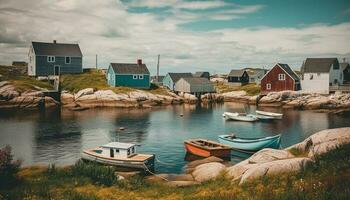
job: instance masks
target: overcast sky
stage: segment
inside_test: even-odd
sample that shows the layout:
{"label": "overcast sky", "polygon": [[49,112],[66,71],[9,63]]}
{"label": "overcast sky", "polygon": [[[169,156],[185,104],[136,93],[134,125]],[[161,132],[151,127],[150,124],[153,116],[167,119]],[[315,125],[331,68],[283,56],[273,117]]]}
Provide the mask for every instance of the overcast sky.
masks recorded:
{"label": "overcast sky", "polygon": [[151,0],[0,0],[0,64],[9,64],[14,60],[27,60],[27,54],[31,41],[51,42],[56,39],[58,43],[79,43],[84,56],[83,61],[85,67],[93,67],[95,63],[95,54],[99,54],[99,67],[106,68],[110,62],[136,62],[136,58],[142,58],[152,73],[155,73],[157,54],[161,55],[160,65],[162,75],[169,71],[178,72],[206,70],[212,73],[224,73],[234,68],[255,67],[269,67],[277,62],[287,63],[295,69],[299,68],[303,60],[307,57],[327,57],[350,58],[350,0],[306,0],[302,1],[288,0],[272,0],[264,1],[252,0],[230,1],[198,1],[176,0],[161,1]]}

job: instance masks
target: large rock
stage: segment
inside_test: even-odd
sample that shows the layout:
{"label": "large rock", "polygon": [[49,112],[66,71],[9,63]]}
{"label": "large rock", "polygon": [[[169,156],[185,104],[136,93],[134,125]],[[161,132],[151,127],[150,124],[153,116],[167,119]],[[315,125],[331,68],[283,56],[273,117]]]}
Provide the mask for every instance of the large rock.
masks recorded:
{"label": "large rock", "polygon": [[81,97],[86,95],[90,95],[94,93],[94,89],[92,88],[87,88],[83,89],[79,91],[75,94],[75,98],[76,100]]}
{"label": "large rock", "polygon": [[1,81],[0,84],[0,88],[6,85],[9,85],[11,83],[8,81]]}
{"label": "large rock", "polygon": [[5,84],[4,86],[0,88],[0,99],[5,100],[10,100],[16,97],[20,96],[20,92],[16,90],[16,89],[13,85]]}
{"label": "large rock", "polygon": [[245,171],[241,177],[240,184],[247,182],[247,181],[259,178],[266,176],[274,175],[284,173],[299,172],[304,170],[314,162],[309,158],[290,158],[292,159],[277,160],[260,164],[256,164],[256,165],[251,167]]}
{"label": "large rock", "polygon": [[218,162],[210,162],[212,163],[208,163],[197,166],[193,172],[192,171],[193,178],[194,176],[195,181],[201,182],[216,178],[217,177],[226,169],[225,165],[222,164]]}
{"label": "large rock", "polygon": [[197,102],[198,98],[197,100],[197,97],[191,94],[185,93],[183,97],[184,97],[184,101],[187,103],[193,104]]}
{"label": "large rock", "polygon": [[280,150],[268,148],[266,148],[259,151],[253,155],[248,159],[248,162],[251,164],[259,164],[273,161],[277,160],[293,158],[294,156],[288,151],[284,150]]}
{"label": "large rock", "polygon": [[130,92],[129,95],[130,98],[135,99],[138,101],[143,101],[148,100],[148,96],[147,93],[146,93],[142,91],[132,91],[134,92]]}
{"label": "large rock", "polygon": [[350,144],[350,128],[347,127],[345,128],[329,129],[318,132],[309,137],[302,142],[294,145],[288,148],[289,149],[295,148],[296,149],[301,152],[305,154],[308,154],[308,157],[313,158],[315,158],[315,156],[318,156],[333,150],[339,146],[346,144]]}
{"label": "large rock", "polygon": [[191,162],[186,165],[185,170],[187,173],[191,173],[197,166],[207,163],[213,162],[217,162],[221,163],[225,161],[224,160],[220,158],[213,156],[208,157],[203,159],[197,160]]}
{"label": "large rock", "polygon": [[72,104],[74,101],[74,95],[67,92],[62,92],[61,95],[61,103],[64,105],[68,104]]}

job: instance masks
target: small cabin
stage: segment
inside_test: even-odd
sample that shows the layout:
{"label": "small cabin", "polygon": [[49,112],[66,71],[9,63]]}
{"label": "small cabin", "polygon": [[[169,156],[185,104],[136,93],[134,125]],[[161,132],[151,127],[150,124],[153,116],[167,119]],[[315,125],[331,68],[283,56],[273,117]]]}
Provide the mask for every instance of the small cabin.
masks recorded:
{"label": "small cabin", "polygon": [[228,83],[229,81],[230,85],[237,86],[241,86],[249,83],[249,76],[246,70],[231,70],[228,76]]}
{"label": "small cabin", "polygon": [[101,155],[106,156],[104,157],[119,158],[125,158],[125,159],[135,155],[136,153],[136,146],[135,144],[116,142],[112,142],[101,146],[100,148],[102,149]]}

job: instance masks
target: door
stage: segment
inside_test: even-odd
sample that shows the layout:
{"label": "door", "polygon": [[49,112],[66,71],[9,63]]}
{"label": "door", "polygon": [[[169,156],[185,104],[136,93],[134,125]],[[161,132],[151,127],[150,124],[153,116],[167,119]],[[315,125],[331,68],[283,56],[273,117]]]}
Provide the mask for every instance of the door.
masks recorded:
{"label": "door", "polygon": [[112,149],[110,149],[110,157],[114,157],[114,150]]}
{"label": "door", "polygon": [[59,74],[60,76],[60,66],[59,65],[55,65],[54,68],[54,75],[58,76]]}

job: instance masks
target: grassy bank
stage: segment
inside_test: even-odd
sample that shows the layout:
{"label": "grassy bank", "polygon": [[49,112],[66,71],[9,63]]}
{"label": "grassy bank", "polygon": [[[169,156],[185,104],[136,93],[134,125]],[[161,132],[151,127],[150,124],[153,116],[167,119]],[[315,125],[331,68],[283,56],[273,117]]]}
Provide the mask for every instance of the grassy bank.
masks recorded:
{"label": "grassy bank", "polygon": [[0,81],[8,81],[17,88],[21,92],[29,90],[38,90],[38,86],[40,88],[48,89],[52,89],[52,85],[50,84],[46,81],[41,81],[37,80],[34,78],[27,76],[25,67],[4,66],[0,66]]}
{"label": "grassy bank", "polygon": [[114,173],[110,168],[101,166],[85,166],[86,164],[79,163],[74,166],[65,168],[45,167],[34,167],[21,169],[18,175],[19,178],[17,183],[9,188],[0,190],[1,199],[209,199],[219,200],[232,199],[297,199],[350,199],[350,145],[346,145],[323,156],[316,159],[316,164],[303,172],[295,174],[285,174],[266,178],[258,180],[239,186],[237,182],[233,182],[223,177],[195,186],[183,188],[175,188],[169,187],[163,184],[146,182],[140,175],[127,180],[119,181],[109,177]]}
{"label": "grassy bank", "polygon": [[231,86],[226,83],[219,82],[214,84],[215,87],[219,92],[220,93],[230,92],[235,91],[239,91],[243,90],[243,91],[247,92],[247,94],[251,96],[258,95],[260,92],[260,86],[259,86],[255,84],[249,84],[242,86]]}

